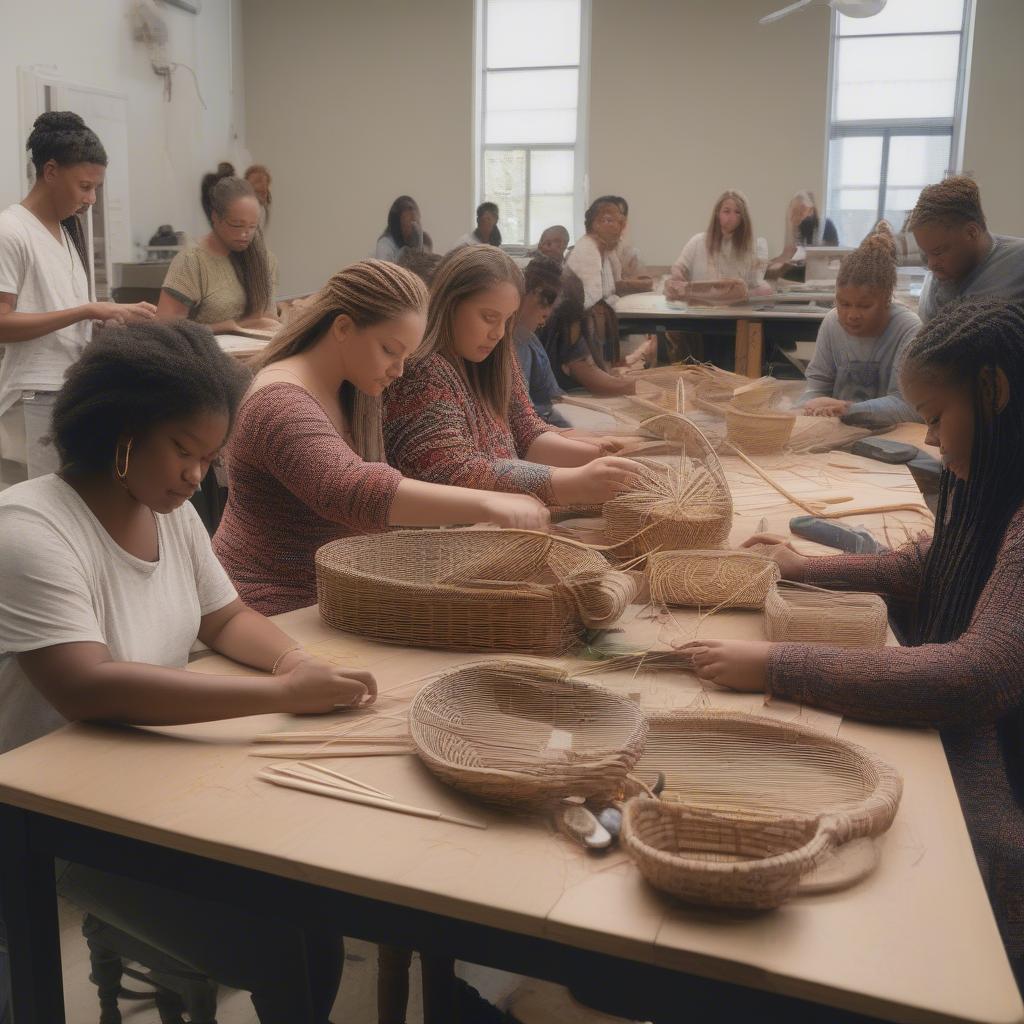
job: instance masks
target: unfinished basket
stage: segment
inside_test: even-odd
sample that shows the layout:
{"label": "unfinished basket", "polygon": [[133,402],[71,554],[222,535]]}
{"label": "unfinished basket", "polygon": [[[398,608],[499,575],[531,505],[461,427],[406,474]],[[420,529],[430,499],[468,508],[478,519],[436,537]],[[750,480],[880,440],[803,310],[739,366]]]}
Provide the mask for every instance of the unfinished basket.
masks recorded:
{"label": "unfinished basket", "polygon": [[769,411],[747,412],[732,403],[726,408],[726,440],[748,454],[767,454],[781,451],[786,445],[792,433],[796,420],[795,414]]}
{"label": "unfinished basket", "polygon": [[776,561],[759,554],[742,550],[691,550],[662,552],[651,555],[647,561],[647,571],[652,601],[660,604],[704,608],[763,608],[768,590],[781,577]]}
{"label": "unfinished basket", "polygon": [[621,544],[618,554],[639,555],[659,550],[708,549],[723,545],[731,530],[733,509],[731,493],[720,462],[710,443],[693,423],[679,414],[667,413],[663,416],[672,422],[682,445],[682,455],[670,465],[636,459],[643,482],[640,488],[618,496],[603,506],[605,530],[610,543]]}
{"label": "unfinished basket", "polygon": [[651,716],[646,748],[631,776],[650,786],[661,772],[667,781],[660,801],[639,795],[626,803],[622,839],[644,876],[657,887],[692,903],[761,909],[776,906],[795,892],[805,874],[837,847],[852,839],[878,836],[891,826],[900,802],[903,784],[898,773],[868,750],[809,728],[760,716],[704,709]]}
{"label": "unfinished basket", "polygon": [[885,645],[888,628],[888,616],[886,604],[878,595],[866,593],[824,591],[808,589],[782,584],[771,587],[765,601],[765,624],[767,639],[778,642],[817,643],[856,647],[881,647]]}
{"label": "unfinished basket", "polygon": [[618,619],[641,585],[635,576],[614,570],[599,553],[569,544],[554,537],[514,531],[448,530],[410,530],[340,539],[324,546],[316,554],[317,593],[321,618],[331,626],[387,643],[476,651],[523,651],[544,655],[562,655],[580,645],[588,630],[604,628]]}
{"label": "unfinished basket", "polygon": [[409,710],[411,740],[424,764],[443,781],[469,794],[503,806],[538,807],[572,796],[609,800],[620,795],[626,776],[639,759],[647,733],[646,719],[639,707],[627,698],[576,679],[563,670],[535,661],[497,660],[460,667],[421,689]]}

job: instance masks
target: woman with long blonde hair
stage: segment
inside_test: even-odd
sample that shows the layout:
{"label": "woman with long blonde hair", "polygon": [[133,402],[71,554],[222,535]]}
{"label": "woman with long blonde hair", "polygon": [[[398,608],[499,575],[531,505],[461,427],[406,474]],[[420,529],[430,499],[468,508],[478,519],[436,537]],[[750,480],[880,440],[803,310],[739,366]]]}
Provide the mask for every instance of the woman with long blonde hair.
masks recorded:
{"label": "woman with long blonde hair", "polygon": [[242,404],[228,457],[229,496],[213,547],[245,603],[268,615],[316,603],[314,557],[316,549],[339,536],[385,530],[390,526],[425,526],[485,522],[532,529],[546,528],[549,513],[532,497],[443,486],[405,478],[383,461],[380,395],[402,375],[406,359],[420,347],[428,297],[420,279],[395,264],[368,259],[336,273],[311,303],[272,341],[257,363],[257,373]]}
{"label": "woman with long blonde hair", "polygon": [[424,344],[410,363],[407,375],[385,394],[384,438],[389,462],[407,475],[425,481],[535,495],[548,505],[598,504],[635,485],[635,465],[624,459],[604,456],[597,445],[565,437],[547,426],[534,411],[514,354],[513,331],[523,292],[523,275],[515,264],[501,249],[479,245],[460,248],[446,255],[433,280]]}
{"label": "woman with long blonde hair", "polygon": [[697,234],[687,242],[673,266],[665,288],[666,297],[677,299],[709,298],[720,301],[743,301],[750,293],[761,294],[771,290],[764,282],[757,242],[747,200],[743,193],[729,188],[716,199],[707,230]]}

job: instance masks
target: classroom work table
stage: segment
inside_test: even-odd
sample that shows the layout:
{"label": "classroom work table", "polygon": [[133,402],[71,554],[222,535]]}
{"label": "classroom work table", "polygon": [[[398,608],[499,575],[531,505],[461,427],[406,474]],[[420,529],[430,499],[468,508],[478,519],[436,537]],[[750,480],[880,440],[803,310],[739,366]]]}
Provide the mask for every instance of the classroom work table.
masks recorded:
{"label": "classroom work table", "polygon": [[[637,1016],[698,1020],[846,1019],[843,1010],[907,1022],[1022,1022],[1024,1011],[988,904],[938,736],[934,732],[866,725],[808,708],[706,688],[691,674],[646,671],[593,676],[654,710],[703,703],[805,721],[872,749],[902,772],[906,790],[893,828],[879,840],[880,866],[858,885],[829,895],[801,896],[774,912],[743,914],[688,908],[649,888],[621,850],[596,858],[559,837],[543,819],[494,811],[441,784],[412,755],[323,761],[412,803],[488,823],[486,832],[271,787],[255,777],[269,761],[249,756],[254,735],[286,729],[317,729],[342,719],[268,716],[186,727],[143,729],[74,725],[0,757],[3,898],[12,948],[18,1024],[63,1022],[53,874],[55,855],[297,921],[329,918],[350,936],[405,944],[567,983],[597,977],[637,997]],[[279,617],[280,625],[320,656],[377,673],[382,728],[401,729],[401,712],[426,676],[475,657],[372,643],[327,627],[311,607]],[[854,506],[875,504],[879,494],[917,494],[906,468],[833,455],[762,457],[759,461],[801,495],[851,494]],[[622,624],[622,639],[660,643],[671,635],[763,638],[760,613],[732,611],[705,618],[678,608],[672,623],[658,622],[633,605]],[[737,505],[733,543],[750,535],[761,522],[782,533],[795,509],[734,458],[724,460]],[[851,517],[892,542],[926,527],[928,519],[914,512]],[[196,672],[243,671],[210,654],[193,663]]]}

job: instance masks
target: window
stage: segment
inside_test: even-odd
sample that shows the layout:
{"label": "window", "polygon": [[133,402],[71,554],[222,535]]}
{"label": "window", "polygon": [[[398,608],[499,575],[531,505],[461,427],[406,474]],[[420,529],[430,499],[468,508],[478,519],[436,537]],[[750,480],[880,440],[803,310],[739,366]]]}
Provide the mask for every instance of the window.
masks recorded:
{"label": "window", "polygon": [[577,197],[582,195],[583,167],[581,85],[584,81],[584,26],[589,0],[479,0],[482,20],[479,199],[497,203],[504,245],[534,245],[545,227],[562,223],[575,239],[581,216]]}
{"label": "window", "polygon": [[967,30],[971,0],[890,0],[877,16],[860,19],[833,14],[827,213],[835,221],[842,244],[855,245],[884,217],[899,230],[923,187],[938,180],[956,167],[964,84]]}

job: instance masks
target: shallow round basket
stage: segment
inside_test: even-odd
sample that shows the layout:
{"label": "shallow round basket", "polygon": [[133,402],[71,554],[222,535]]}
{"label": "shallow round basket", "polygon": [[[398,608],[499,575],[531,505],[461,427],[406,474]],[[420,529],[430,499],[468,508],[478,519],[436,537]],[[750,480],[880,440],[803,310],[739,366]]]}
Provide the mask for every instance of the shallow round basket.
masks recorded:
{"label": "shallow round basket", "polygon": [[648,558],[646,566],[652,600],[661,604],[703,608],[763,608],[768,591],[780,577],[778,565],[771,559],[759,554],[743,550],[691,550],[657,552]]}
{"label": "shallow round basket", "polygon": [[724,384],[714,380],[698,383],[693,390],[693,403],[698,407],[717,416],[724,416],[727,407],[732,399],[734,387],[730,384]]}
{"label": "shallow round basket", "polygon": [[323,546],[315,555],[319,614],[330,626],[386,643],[475,651],[515,651],[557,656],[578,647],[590,629],[604,628],[619,618],[640,587],[634,576],[613,570],[601,554],[560,543],[555,538],[511,531],[453,530],[408,530],[340,539]]}
{"label": "shallow round basket", "polygon": [[888,609],[882,598],[875,594],[866,593],[807,590],[777,584],[769,590],[765,600],[765,627],[767,639],[777,642],[816,643],[856,647],[883,647],[888,633]]}
{"label": "shallow round basket", "polygon": [[781,451],[789,441],[796,421],[796,414],[768,411],[749,412],[737,406],[734,400],[726,409],[726,441],[735,445],[747,454],[768,454]]}
{"label": "shallow round basket", "polygon": [[647,734],[647,721],[638,705],[615,693],[575,679],[563,670],[535,661],[497,660],[460,667],[424,687],[417,695],[409,711],[410,733],[417,753],[428,769],[448,784],[488,802],[511,807],[540,807],[571,796],[609,800],[621,794],[626,776],[640,757]]}
{"label": "shallow round basket", "polygon": [[626,789],[637,794],[663,774],[666,782],[661,801],[640,793],[626,803],[622,842],[650,884],[689,902],[707,905],[761,909],[777,906],[795,892],[804,877],[837,848],[851,840],[878,836],[892,825],[902,795],[902,781],[894,769],[863,748],[809,728],[764,717],[724,711],[706,710],[669,713],[650,717],[648,743]]}

